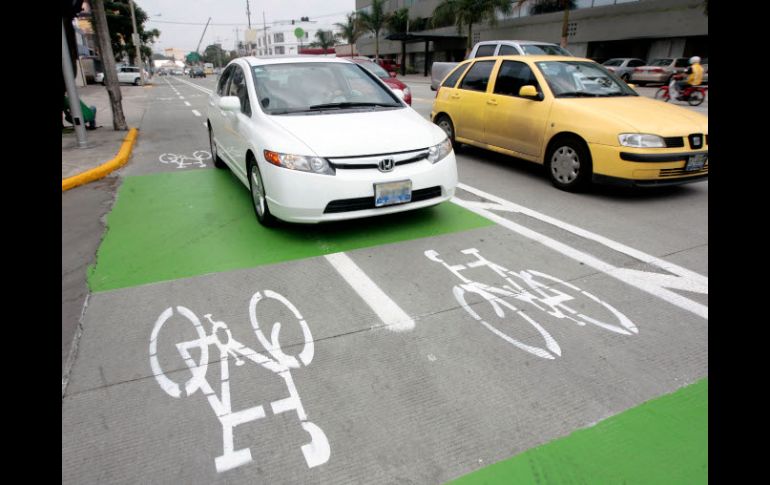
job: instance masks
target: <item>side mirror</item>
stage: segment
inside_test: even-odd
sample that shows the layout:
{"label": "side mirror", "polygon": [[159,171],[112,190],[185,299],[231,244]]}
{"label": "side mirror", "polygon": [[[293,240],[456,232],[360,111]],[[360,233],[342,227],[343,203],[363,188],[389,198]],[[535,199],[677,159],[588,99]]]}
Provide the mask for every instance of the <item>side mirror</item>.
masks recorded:
{"label": "side mirror", "polygon": [[532,85],[526,85],[521,87],[519,93],[519,97],[521,97],[539,101],[543,99],[542,93],[539,93],[536,88]]}
{"label": "side mirror", "polygon": [[396,72],[392,71],[389,72],[390,77],[395,78],[396,78],[397,75]]}
{"label": "side mirror", "polygon": [[219,108],[224,111],[240,111],[241,107],[240,100],[237,96],[226,96],[219,99]]}

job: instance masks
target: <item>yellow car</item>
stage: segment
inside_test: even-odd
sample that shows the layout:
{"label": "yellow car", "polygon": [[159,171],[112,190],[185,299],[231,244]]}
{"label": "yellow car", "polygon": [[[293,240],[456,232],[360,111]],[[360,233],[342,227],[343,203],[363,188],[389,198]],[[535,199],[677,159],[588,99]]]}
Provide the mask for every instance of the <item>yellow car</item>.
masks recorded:
{"label": "yellow car", "polygon": [[545,165],[553,185],[563,190],[576,191],[590,181],[638,186],[671,185],[699,181],[708,178],[708,118],[696,112],[639,95],[616,76],[594,61],[572,57],[550,56],[496,56],[471,59],[461,63],[442,80],[432,108],[431,119],[445,131],[455,147],[462,143],[502,153]]}

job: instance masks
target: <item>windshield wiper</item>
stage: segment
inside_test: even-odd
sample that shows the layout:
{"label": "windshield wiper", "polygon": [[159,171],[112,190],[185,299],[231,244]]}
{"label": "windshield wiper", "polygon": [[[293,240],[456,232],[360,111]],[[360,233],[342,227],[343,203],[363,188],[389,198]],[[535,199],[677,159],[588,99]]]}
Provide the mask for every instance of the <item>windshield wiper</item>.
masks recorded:
{"label": "windshield wiper", "polygon": [[600,95],[583,91],[575,91],[573,92],[569,92],[561,93],[556,97],[596,97],[600,96]]}
{"label": "windshield wiper", "polygon": [[366,102],[341,102],[337,103],[330,103],[324,104],[312,105],[307,108],[310,110],[337,109],[351,108],[356,107],[401,107],[401,105],[395,104],[380,103]]}

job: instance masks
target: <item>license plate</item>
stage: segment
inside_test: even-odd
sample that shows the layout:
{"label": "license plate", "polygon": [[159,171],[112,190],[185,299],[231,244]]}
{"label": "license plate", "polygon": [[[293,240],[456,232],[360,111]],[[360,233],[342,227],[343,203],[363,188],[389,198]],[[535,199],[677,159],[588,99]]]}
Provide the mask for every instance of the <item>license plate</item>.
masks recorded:
{"label": "license plate", "polygon": [[374,184],[375,194],[375,206],[379,207],[410,202],[412,194],[410,179],[405,181],[391,182],[386,183]]}
{"label": "license plate", "polygon": [[688,160],[685,167],[685,171],[695,171],[703,169],[704,166],[707,159],[707,154],[700,154],[696,155],[688,156]]}

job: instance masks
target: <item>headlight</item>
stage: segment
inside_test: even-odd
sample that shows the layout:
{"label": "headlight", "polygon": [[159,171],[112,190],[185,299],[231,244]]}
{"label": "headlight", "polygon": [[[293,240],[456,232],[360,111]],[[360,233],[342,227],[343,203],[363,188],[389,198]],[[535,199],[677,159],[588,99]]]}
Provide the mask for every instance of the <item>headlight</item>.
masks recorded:
{"label": "headlight", "polygon": [[432,163],[436,163],[446,157],[452,150],[452,146],[451,142],[449,138],[445,138],[442,142],[436,145],[429,148],[428,160]]}
{"label": "headlight", "polygon": [[629,147],[644,148],[665,148],[665,143],[662,137],[650,134],[620,134],[618,137],[620,145]]}
{"label": "headlight", "polygon": [[284,154],[273,152],[268,150],[264,150],[264,156],[266,161],[272,164],[288,169],[328,175],[335,175],[335,171],[324,158],[312,156],[306,156],[290,154]]}

